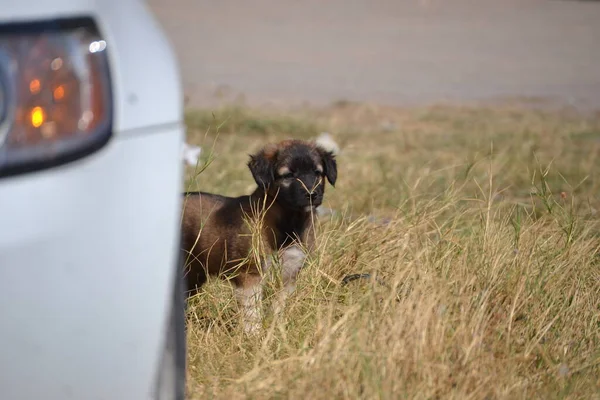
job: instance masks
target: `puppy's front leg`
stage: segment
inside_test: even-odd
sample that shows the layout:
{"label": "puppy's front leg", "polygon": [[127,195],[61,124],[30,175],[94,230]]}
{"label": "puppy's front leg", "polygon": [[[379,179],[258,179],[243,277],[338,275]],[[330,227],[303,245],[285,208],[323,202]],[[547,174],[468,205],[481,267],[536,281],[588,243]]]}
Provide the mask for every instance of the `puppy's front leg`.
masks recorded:
{"label": "puppy's front leg", "polygon": [[235,291],[238,304],[242,313],[244,327],[244,331],[248,334],[255,334],[260,331],[261,321],[261,311],[260,313],[262,298],[262,276],[258,274],[254,274],[244,273],[235,278],[234,284],[236,285]]}
{"label": "puppy's front leg", "polygon": [[296,245],[293,245],[288,247],[281,252],[280,260],[283,288],[282,290],[278,292],[273,304],[273,311],[274,315],[279,315],[285,306],[286,301],[290,294],[293,293],[296,287],[296,282],[298,274],[304,263],[306,255],[300,246]]}

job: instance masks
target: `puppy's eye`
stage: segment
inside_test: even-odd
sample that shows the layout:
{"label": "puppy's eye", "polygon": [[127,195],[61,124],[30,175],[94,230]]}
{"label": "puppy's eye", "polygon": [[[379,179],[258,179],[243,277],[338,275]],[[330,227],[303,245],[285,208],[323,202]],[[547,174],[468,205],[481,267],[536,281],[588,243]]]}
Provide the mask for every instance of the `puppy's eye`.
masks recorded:
{"label": "puppy's eye", "polygon": [[316,170],[314,171],[315,175],[320,176],[324,176],[324,172],[319,170]]}
{"label": "puppy's eye", "polygon": [[281,175],[281,178],[284,179],[290,179],[294,177],[294,174],[291,172]]}

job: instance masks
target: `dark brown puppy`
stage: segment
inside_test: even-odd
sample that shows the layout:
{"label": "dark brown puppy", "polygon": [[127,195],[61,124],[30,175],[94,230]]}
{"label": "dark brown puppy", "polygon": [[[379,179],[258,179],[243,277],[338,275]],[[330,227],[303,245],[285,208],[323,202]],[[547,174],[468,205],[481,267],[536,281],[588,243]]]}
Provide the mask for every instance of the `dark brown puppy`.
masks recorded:
{"label": "dark brown puppy", "polygon": [[252,332],[258,329],[260,321],[260,302],[262,295],[262,276],[273,263],[280,265],[284,287],[275,302],[275,312],[279,312],[287,296],[294,290],[297,275],[304,263],[306,252],[311,250],[314,244],[314,211],[322,202],[325,190],[325,177],[333,187],[337,177],[337,165],[334,155],[313,143],[296,140],[288,140],[275,144],[269,144],[251,157],[248,166],[258,186],[252,194],[235,198],[200,192],[188,193],[184,201],[182,227],[183,249],[185,253],[187,287],[193,293],[204,284],[208,275],[230,277],[236,288],[236,297],[245,314],[245,331]]}

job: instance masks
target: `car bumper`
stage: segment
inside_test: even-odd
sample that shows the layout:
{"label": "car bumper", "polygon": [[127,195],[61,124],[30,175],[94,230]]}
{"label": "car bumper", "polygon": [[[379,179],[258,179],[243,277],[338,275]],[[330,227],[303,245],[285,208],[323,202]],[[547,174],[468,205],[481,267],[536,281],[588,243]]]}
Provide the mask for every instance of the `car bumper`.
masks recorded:
{"label": "car bumper", "polygon": [[180,149],[184,129],[179,123],[116,135],[103,149],[86,158],[57,168],[0,180],[0,357],[5,363],[0,378],[1,397],[5,399],[135,399],[152,398],[159,360],[162,354],[172,297],[179,246],[179,212],[182,169]]}

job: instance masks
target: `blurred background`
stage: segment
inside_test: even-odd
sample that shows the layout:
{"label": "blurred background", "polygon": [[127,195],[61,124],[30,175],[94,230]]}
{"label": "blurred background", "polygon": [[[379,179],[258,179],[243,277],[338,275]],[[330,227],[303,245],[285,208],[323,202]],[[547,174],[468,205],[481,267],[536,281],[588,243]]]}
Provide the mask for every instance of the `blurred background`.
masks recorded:
{"label": "blurred background", "polygon": [[468,102],[525,99],[531,103],[567,103],[580,108],[595,108],[600,105],[600,2],[567,0],[256,0],[251,2],[236,0],[147,0],[170,38],[179,58],[189,105],[203,107],[238,102],[253,106],[276,106],[319,105],[339,101],[357,101],[399,106],[445,101]]}
{"label": "blurred background", "polygon": [[[263,341],[248,341],[230,327],[234,317],[225,285],[214,282],[188,309],[189,398],[386,398],[471,398],[484,399],[549,398],[600,399],[598,313],[600,286],[600,162],[600,1],[553,0],[148,0],[175,48],[180,63],[188,105],[186,112],[186,189],[236,196],[247,194],[257,187],[246,165],[250,153],[272,140],[330,138],[339,146],[337,181],[318,210],[323,224],[316,257],[300,276],[298,287],[287,308],[285,329],[273,328]],[[343,276],[364,272],[375,273],[395,288],[380,295],[368,281],[342,287]]]}

